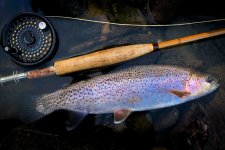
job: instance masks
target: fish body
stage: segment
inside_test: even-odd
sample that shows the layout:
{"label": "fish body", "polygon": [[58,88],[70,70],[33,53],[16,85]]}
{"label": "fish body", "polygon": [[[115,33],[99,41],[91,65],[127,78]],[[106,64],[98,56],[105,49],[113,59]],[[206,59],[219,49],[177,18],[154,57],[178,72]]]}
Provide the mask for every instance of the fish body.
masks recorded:
{"label": "fish body", "polygon": [[218,80],[214,77],[207,74],[197,73],[190,69],[173,66],[148,65],[144,66],[137,66],[125,69],[104,75],[98,76],[91,79],[72,84],[64,89],[43,96],[36,101],[36,110],[43,114],[48,114],[59,109],[65,109],[88,114],[114,113],[114,116],[116,116],[115,123],[121,122],[133,111],[141,111],[162,108],[180,104],[200,97],[212,92],[219,87]]}

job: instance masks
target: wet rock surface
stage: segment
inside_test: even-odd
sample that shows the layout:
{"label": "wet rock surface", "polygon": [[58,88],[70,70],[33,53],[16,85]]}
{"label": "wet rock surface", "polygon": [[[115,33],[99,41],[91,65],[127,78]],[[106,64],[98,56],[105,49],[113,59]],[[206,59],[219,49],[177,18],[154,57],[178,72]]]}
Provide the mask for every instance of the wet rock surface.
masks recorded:
{"label": "wet rock surface", "polygon": [[[191,15],[194,16],[198,15],[207,16],[211,16],[224,17],[223,4],[221,0],[216,0],[213,2],[201,0],[197,1],[193,0],[106,0],[108,1],[102,0],[47,0],[49,1],[41,0],[31,0],[32,7],[34,11],[40,11],[47,15],[58,15],[72,17],[93,18],[91,19],[101,20],[101,18],[95,18],[97,13],[98,16],[103,15],[111,22],[124,23],[152,24],[157,23],[162,24],[167,23],[179,16],[185,16],[187,17]],[[50,5],[53,9],[49,9]],[[204,7],[201,5],[204,4]]]}

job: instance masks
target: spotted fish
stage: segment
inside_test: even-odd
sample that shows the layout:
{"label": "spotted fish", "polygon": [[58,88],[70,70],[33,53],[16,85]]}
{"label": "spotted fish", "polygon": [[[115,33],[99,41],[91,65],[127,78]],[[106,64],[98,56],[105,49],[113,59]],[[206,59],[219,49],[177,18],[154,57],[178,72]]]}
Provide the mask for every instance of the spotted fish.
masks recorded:
{"label": "spotted fish", "polygon": [[196,99],[210,93],[219,87],[218,79],[211,75],[196,72],[190,69],[173,66],[149,65],[145,65],[143,66],[137,66],[125,69],[115,72],[99,76],[73,84],[61,90],[43,96],[37,100],[35,105],[37,111],[45,115],[59,109],[64,109],[79,112],[84,116],[87,114],[114,113],[114,123],[122,123],[129,115],[132,111],[141,111],[162,108],[180,104]]}

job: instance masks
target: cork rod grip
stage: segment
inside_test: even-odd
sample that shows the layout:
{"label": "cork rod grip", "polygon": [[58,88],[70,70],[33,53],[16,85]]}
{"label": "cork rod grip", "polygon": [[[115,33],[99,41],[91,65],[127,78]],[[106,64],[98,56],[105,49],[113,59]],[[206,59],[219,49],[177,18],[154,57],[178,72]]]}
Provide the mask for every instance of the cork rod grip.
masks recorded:
{"label": "cork rod grip", "polygon": [[56,61],[54,64],[55,73],[58,75],[63,75],[74,72],[95,68],[106,66],[118,63],[135,58],[146,54],[152,51],[153,51],[153,45],[151,44],[139,44],[135,45],[131,45],[118,47],[106,49],[101,51],[94,52],[89,54],[71,58],[63,60]]}

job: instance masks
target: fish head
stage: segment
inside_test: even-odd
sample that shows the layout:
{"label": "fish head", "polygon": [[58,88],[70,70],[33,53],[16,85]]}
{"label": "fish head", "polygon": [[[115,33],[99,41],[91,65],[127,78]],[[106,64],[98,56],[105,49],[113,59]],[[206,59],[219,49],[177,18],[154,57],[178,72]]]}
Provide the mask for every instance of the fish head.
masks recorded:
{"label": "fish head", "polygon": [[200,73],[191,73],[189,79],[186,81],[185,90],[191,94],[191,96],[202,96],[212,92],[218,88],[219,86],[219,79],[213,75],[206,74]]}

